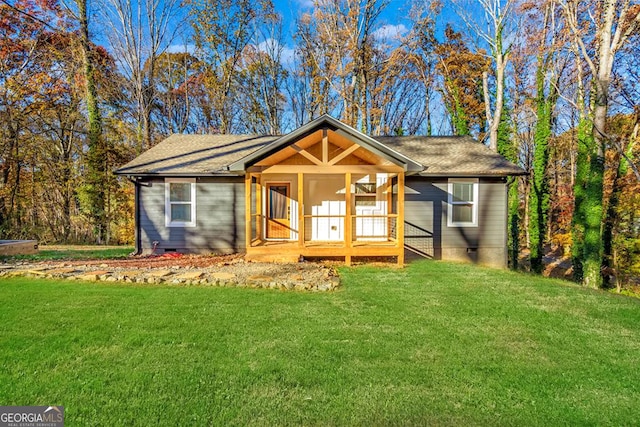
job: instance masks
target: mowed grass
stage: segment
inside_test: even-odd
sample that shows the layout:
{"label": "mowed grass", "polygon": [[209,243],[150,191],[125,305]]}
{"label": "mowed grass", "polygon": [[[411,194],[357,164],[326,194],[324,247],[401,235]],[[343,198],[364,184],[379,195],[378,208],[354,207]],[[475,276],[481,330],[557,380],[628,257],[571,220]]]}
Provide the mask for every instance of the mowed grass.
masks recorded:
{"label": "mowed grass", "polygon": [[54,245],[52,246],[41,246],[37,254],[6,256],[0,256],[0,261],[11,261],[15,260],[36,262],[41,261],[74,260],[118,259],[125,258],[133,252],[133,246],[89,246],[67,245]]}
{"label": "mowed grass", "polygon": [[464,265],[424,261],[402,269],[366,267],[342,268],[343,287],[335,293],[302,293],[233,288],[178,287],[116,285],[13,279],[0,282],[0,402],[4,405],[64,405],[67,425],[382,425],[635,425],[640,419],[640,300],[589,290],[560,281]]}

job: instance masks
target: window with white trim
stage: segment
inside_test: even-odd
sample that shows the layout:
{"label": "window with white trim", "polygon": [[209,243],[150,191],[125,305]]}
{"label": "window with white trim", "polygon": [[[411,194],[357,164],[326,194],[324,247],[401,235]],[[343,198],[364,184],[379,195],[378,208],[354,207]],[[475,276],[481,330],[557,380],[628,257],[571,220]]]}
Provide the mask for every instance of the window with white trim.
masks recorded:
{"label": "window with white trim", "polygon": [[165,178],[165,222],[167,227],[196,227],[196,180],[192,178]]}
{"label": "window with white trim", "polygon": [[449,206],[448,219],[448,226],[453,227],[477,227],[478,195],[478,182],[476,179],[472,180],[468,179],[450,179],[448,185],[448,202]]}

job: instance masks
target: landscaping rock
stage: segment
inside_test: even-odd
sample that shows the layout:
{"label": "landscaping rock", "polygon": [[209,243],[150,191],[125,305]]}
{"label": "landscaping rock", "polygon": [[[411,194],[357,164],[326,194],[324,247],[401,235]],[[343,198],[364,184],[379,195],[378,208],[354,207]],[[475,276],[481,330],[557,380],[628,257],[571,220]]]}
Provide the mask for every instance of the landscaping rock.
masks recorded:
{"label": "landscaping rock", "polygon": [[126,271],[123,271],[118,273],[118,277],[124,278],[124,279],[128,278],[131,279],[135,278],[144,272],[142,271],[144,270],[130,270]]}
{"label": "landscaping rock", "polygon": [[201,271],[194,271],[196,272],[191,272],[183,273],[177,276],[176,279],[181,280],[185,280],[190,281],[199,279],[204,276],[205,273]]}
{"label": "landscaping rock", "polygon": [[44,262],[37,263],[17,262],[1,265],[0,277],[27,276],[72,280],[159,284],[169,284],[185,286],[228,286],[303,291],[331,291],[340,285],[336,270],[329,265],[316,263],[307,263],[276,264],[253,262],[245,262],[238,254],[228,256],[186,256],[169,259],[155,256],[141,257],[133,257],[123,260]]}
{"label": "landscaping rock", "polygon": [[52,269],[47,272],[49,274],[53,276],[62,276],[70,274],[76,273],[78,270],[74,268],[55,268],[57,269]]}
{"label": "landscaping rock", "polygon": [[232,280],[236,278],[236,276],[234,273],[222,272],[215,272],[210,275],[211,278],[218,280]]}
{"label": "landscaping rock", "polygon": [[148,273],[147,274],[155,278],[160,278],[168,276],[172,274],[173,274],[173,272],[169,270],[156,270]]}
{"label": "landscaping rock", "polygon": [[95,281],[99,280],[99,275],[90,273],[88,274],[87,275],[86,273],[81,275],[75,276],[75,279],[79,280],[90,281]]}

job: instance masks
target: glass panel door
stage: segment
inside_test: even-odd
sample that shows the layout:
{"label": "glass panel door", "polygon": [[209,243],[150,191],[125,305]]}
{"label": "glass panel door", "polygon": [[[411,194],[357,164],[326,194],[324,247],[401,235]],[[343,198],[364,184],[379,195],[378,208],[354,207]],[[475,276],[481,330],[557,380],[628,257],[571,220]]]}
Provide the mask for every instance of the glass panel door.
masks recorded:
{"label": "glass panel door", "polygon": [[277,184],[267,184],[267,238],[278,239],[290,239],[291,234],[290,221],[290,183],[279,183]]}

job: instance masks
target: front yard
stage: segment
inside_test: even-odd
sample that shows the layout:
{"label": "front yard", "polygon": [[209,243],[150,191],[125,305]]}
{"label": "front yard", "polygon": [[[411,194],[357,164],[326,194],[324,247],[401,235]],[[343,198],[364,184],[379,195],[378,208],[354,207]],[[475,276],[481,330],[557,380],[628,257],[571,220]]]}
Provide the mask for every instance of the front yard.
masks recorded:
{"label": "front yard", "polygon": [[98,284],[17,278],[0,282],[0,403],[4,405],[64,405],[68,425],[555,425],[559,424],[630,425],[640,420],[640,368],[640,300],[580,288],[560,281],[463,265],[424,261],[402,269],[364,267],[342,269],[342,289],[328,294],[228,288]]}

